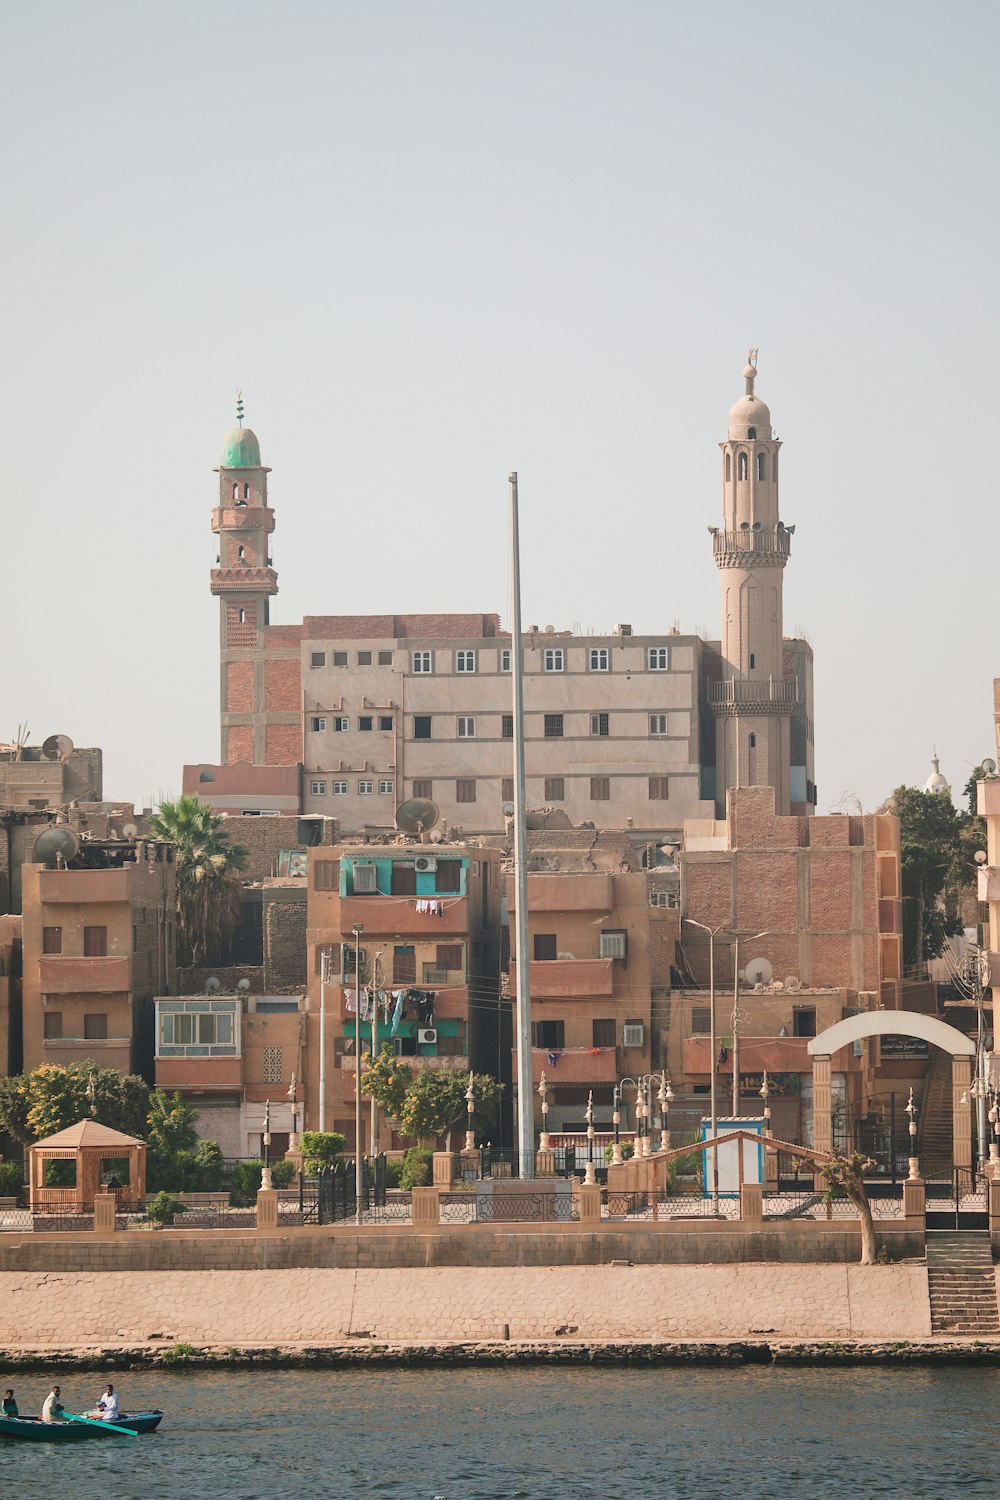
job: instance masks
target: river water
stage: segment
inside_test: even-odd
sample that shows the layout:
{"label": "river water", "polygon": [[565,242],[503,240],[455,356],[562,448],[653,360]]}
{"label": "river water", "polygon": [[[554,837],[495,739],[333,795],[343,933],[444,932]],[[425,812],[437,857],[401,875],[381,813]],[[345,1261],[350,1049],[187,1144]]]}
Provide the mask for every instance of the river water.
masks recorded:
{"label": "river water", "polygon": [[[116,1380],[125,1410],[162,1406],[167,1413],[157,1434],[61,1446],[0,1442],[1,1500],[300,1500],[316,1497],[390,1497],[394,1500],[690,1500],[798,1500],[802,1497],[967,1496],[994,1494],[1000,1473],[996,1416],[1000,1370],[964,1368],[747,1368],[578,1369],[557,1367],[244,1373],[136,1372]],[[86,1409],[103,1385],[93,1375],[58,1376],[69,1409]],[[23,1411],[39,1410],[49,1384],[35,1374],[13,1381]]]}

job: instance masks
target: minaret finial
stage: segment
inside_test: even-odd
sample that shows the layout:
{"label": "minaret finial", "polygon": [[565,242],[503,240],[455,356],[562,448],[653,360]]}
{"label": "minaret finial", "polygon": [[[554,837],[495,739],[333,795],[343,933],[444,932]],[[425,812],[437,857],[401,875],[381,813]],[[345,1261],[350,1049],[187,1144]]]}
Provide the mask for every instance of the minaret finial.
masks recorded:
{"label": "minaret finial", "polygon": [[237,422],[239,427],[243,427],[244,412],[244,408],[241,388],[237,388],[237,401],[236,406]]}
{"label": "minaret finial", "polygon": [[758,353],[758,349],[755,347],[749,349],[748,354],[748,362],[743,372],[746,384],[746,394],[753,397],[754,391],[754,383],[757,371],[756,369]]}

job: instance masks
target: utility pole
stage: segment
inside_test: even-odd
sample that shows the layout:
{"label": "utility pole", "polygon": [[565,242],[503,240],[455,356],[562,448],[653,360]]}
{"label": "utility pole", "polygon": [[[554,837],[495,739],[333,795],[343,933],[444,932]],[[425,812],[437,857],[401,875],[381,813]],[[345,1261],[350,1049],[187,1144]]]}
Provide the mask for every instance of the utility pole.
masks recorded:
{"label": "utility pole", "polygon": [[524,729],[523,672],[520,585],[518,497],[517,473],[509,474],[512,619],[511,638],[511,659],[513,694],[514,759],[514,847],[516,906],[516,966],[518,1129],[519,1170],[522,1178],[534,1178],[534,1144],[530,988],[530,963],[528,947],[526,795]]}

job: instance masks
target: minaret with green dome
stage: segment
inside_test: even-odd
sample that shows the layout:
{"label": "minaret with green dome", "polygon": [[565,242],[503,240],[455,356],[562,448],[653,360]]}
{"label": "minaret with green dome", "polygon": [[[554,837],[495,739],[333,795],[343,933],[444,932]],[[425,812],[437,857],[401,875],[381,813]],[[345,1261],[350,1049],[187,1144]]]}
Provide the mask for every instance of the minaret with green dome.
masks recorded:
{"label": "minaret with green dome", "polygon": [[260,445],[254,432],[245,426],[242,395],[237,392],[237,425],[225,434],[219,469],[219,502],[213,513],[212,528],[218,539],[219,553],[211,573],[211,591],[220,601],[222,763],[248,760],[259,764],[265,760],[263,694],[254,669],[254,654],[262,644],[262,631],[269,622],[269,601],[278,591],[277,576],[270,562],[270,536],[274,528],[274,515],[267,501],[267,468],[261,464]]}

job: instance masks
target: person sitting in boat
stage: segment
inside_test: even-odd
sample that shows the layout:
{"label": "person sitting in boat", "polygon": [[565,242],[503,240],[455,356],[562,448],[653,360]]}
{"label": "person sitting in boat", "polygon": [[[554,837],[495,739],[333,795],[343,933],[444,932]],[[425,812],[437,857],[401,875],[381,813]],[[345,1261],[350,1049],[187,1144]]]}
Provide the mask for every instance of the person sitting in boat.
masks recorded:
{"label": "person sitting in boat", "polygon": [[44,1402],[42,1410],[42,1420],[47,1423],[60,1421],[65,1409],[60,1399],[60,1389],[59,1385],[54,1385]]}
{"label": "person sitting in boat", "polygon": [[96,1410],[90,1414],[98,1419],[114,1423],[118,1421],[120,1416],[118,1395],[114,1392],[113,1385],[109,1384],[99,1398]]}
{"label": "person sitting in boat", "polygon": [[18,1417],[18,1409],[13,1389],[9,1388],[4,1393],[0,1411],[4,1417]]}

